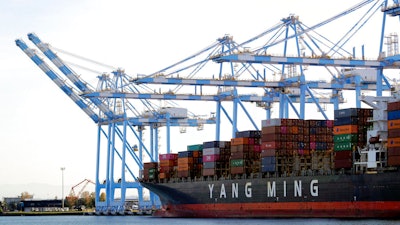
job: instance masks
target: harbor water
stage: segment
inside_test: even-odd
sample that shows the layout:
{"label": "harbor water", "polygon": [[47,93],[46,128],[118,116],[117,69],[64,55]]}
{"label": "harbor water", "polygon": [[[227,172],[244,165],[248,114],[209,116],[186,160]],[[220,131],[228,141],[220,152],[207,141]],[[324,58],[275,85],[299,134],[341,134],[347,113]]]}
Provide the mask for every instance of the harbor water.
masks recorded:
{"label": "harbor water", "polygon": [[111,224],[122,225],[166,225],[170,224],[177,225],[241,225],[285,225],[289,224],[294,225],[375,225],[379,224],[386,225],[391,225],[400,224],[400,220],[351,220],[329,219],[221,219],[177,218],[158,218],[150,216],[0,216],[0,225],[56,225],[107,225]]}

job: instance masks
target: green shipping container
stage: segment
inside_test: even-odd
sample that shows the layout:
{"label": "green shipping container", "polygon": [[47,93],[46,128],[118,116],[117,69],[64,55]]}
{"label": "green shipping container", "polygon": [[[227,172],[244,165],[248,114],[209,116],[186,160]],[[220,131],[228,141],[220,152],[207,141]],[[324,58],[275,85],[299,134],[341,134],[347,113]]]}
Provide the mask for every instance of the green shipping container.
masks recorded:
{"label": "green shipping container", "polygon": [[355,149],[357,145],[356,143],[348,142],[342,142],[336,143],[335,141],[334,146],[334,151],[346,151]]}
{"label": "green shipping container", "polygon": [[244,165],[244,159],[231,159],[230,162],[231,167],[243,167]]}
{"label": "green shipping container", "polygon": [[188,151],[202,151],[203,149],[203,145],[201,144],[198,144],[194,145],[188,145],[187,148]]}
{"label": "green shipping container", "polygon": [[350,142],[357,143],[358,141],[358,135],[356,134],[343,134],[339,135],[334,135],[334,141],[335,143],[344,142]]}

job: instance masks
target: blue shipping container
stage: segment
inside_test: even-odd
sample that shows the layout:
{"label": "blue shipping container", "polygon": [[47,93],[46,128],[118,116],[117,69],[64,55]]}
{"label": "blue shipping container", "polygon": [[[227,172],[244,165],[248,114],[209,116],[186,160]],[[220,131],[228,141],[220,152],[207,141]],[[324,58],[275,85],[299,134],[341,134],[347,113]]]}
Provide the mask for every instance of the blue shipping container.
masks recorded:
{"label": "blue shipping container", "polygon": [[272,164],[268,165],[262,165],[261,171],[264,172],[275,172],[275,164]]}
{"label": "blue shipping container", "polygon": [[266,156],[268,157],[264,157],[261,159],[262,165],[266,165],[275,164],[276,162],[276,157],[274,156]]}
{"label": "blue shipping container", "polygon": [[357,125],[358,123],[358,117],[342,117],[338,118],[335,118],[334,121],[334,126],[349,125]]}
{"label": "blue shipping container", "polygon": [[395,120],[400,119],[400,110],[395,110],[397,111],[389,111],[388,114],[388,120]]}
{"label": "blue shipping container", "polygon": [[178,152],[178,158],[180,158],[193,157],[193,151],[181,151],[183,152]]}
{"label": "blue shipping container", "polygon": [[335,110],[334,113],[334,118],[337,119],[335,118],[350,117],[357,117],[358,115],[359,109],[357,108],[346,108],[348,109],[343,109]]}

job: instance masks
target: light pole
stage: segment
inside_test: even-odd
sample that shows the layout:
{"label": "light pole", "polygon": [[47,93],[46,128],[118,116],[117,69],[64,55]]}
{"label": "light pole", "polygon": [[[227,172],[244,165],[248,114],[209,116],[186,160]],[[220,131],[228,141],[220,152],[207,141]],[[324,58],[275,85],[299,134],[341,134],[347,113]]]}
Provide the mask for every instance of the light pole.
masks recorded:
{"label": "light pole", "polygon": [[64,209],[64,173],[65,167],[61,167],[62,177],[62,209]]}

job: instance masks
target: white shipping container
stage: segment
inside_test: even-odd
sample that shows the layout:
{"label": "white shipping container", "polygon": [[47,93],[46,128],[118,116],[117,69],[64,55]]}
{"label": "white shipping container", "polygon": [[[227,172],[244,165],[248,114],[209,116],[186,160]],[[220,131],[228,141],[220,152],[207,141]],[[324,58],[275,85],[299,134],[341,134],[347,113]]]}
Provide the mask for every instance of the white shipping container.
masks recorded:
{"label": "white shipping container", "polygon": [[220,148],[215,147],[213,148],[204,148],[203,151],[203,156],[206,155],[219,155],[220,153]]}
{"label": "white shipping container", "polygon": [[262,120],[262,127],[280,126],[281,126],[281,119],[279,118],[274,118],[276,119]]}

